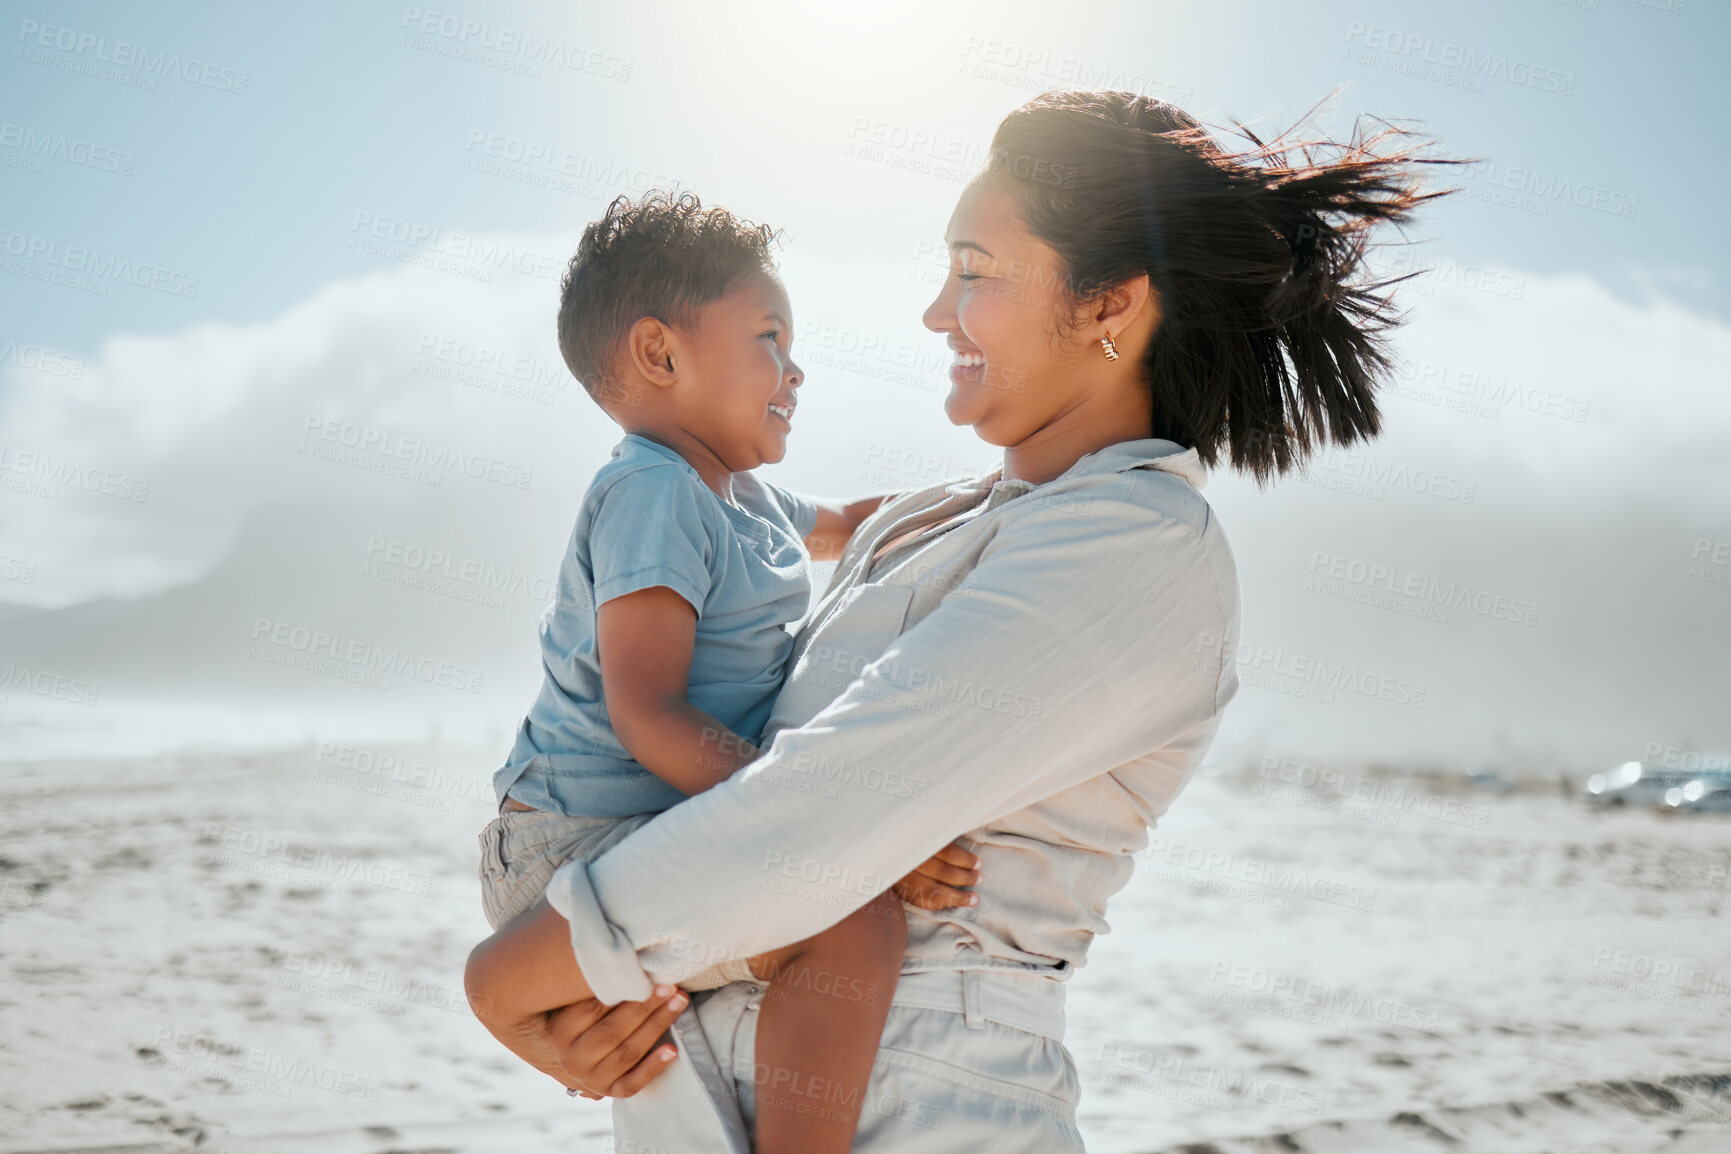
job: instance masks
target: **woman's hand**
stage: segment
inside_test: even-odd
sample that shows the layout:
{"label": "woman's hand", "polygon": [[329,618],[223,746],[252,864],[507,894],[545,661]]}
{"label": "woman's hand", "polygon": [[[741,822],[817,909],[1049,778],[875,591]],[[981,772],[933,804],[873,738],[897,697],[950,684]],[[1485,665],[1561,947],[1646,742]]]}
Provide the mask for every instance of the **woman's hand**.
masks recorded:
{"label": "woman's hand", "polygon": [[535,1068],[563,1082],[560,1054],[548,1033],[551,1014],[571,1004],[593,1001],[593,993],[575,963],[568,924],[542,897],[520,916],[505,924],[471,952],[464,974],[465,992],[477,1020],[505,1046]]}
{"label": "woman's hand", "polygon": [[586,1098],[631,1097],[665,1071],[677,1054],[673,1045],[656,1045],[689,1001],[688,996],[674,987],[658,986],[649,1000],[608,1007],[592,999],[562,1007],[548,1015],[548,1034],[559,1056],[563,1074],[562,1083],[577,1090]]}
{"label": "woman's hand", "polygon": [[595,999],[574,961],[568,923],[542,898],[472,951],[465,973],[465,988],[477,1019],[512,1052],[567,1087],[591,1097],[632,1095],[658,1075],[675,1054],[672,1046],[644,1058],[690,999],[673,986],[657,986],[651,999],[608,1007]]}
{"label": "woman's hand", "polygon": [[980,878],[979,859],[957,841],[939,851],[895,884],[892,889],[903,901],[922,909],[933,910],[978,904],[978,895],[967,892],[964,887],[976,885]]}

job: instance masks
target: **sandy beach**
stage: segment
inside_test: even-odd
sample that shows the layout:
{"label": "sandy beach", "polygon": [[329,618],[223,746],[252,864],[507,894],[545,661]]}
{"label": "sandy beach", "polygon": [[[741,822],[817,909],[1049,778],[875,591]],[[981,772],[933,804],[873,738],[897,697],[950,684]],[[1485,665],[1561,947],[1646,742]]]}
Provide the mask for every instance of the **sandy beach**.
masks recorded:
{"label": "sandy beach", "polygon": [[[1269,1151],[1702,1152],[1731,1149],[1731,846],[1719,821],[1588,810],[1554,784],[1510,791],[1271,763],[1211,770],[1182,795],[1109,912],[1114,927],[1070,985],[1069,1042],[1084,1083],[1082,1127],[1097,1154]],[[474,879],[474,832],[487,820],[489,749],[449,744],[350,746],[326,742],[278,752],[10,762],[2,771],[0,1153],[205,1151],[256,1154],[611,1150],[606,1107],[568,1098],[493,1042],[463,1006],[459,972],[469,946],[485,932]]]}

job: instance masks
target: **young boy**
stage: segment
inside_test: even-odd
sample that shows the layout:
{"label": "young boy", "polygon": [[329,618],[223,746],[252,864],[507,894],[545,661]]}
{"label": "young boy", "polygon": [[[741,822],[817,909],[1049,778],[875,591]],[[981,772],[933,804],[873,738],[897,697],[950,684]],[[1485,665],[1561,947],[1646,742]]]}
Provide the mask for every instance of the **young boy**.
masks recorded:
{"label": "young boy", "polygon": [[[769,252],[771,233],[689,196],[652,193],[636,203],[621,196],[585,232],[563,283],[557,335],[566,364],[626,434],[585,495],[560,572],[556,602],[541,621],[544,683],[495,782],[502,813],[481,832],[483,908],[495,930],[537,902],[557,867],[570,859],[592,860],[661,811],[724,780],[752,760],[783,678],[792,638],[786,627],[806,612],[810,591],[808,556],[831,559],[883,497],[822,504],[757,479],[750,470],[782,460],[803,374],[790,357],[791,310]],[[753,978],[771,982],[758,1025],[756,1148],[764,1154],[842,1153],[850,1147],[905,947],[906,923],[900,900],[887,892],[825,932],[770,954],[716,966],[681,985],[697,991]],[[767,1088],[790,1072],[839,1087],[828,1099],[850,1107],[801,1112]],[[837,997],[834,990],[868,991],[862,999]]]}

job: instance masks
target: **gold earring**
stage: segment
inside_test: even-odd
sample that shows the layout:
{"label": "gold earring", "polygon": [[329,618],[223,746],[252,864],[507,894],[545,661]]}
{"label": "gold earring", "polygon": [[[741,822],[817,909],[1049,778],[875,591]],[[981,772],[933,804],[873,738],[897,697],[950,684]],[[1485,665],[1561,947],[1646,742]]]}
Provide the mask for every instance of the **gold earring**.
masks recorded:
{"label": "gold earring", "polygon": [[1100,340],[1105,358],[1110,361],[1114,361],[1118,359],[1119,355],[1109,332]]}

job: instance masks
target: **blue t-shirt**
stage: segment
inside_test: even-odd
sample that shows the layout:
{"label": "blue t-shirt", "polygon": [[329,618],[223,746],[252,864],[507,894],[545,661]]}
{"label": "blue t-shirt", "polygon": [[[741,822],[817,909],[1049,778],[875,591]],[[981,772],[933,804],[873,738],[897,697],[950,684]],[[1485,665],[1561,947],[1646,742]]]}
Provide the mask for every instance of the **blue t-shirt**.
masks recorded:
{"label": "blue t-shirt", "polygon": [[810,599],[810,560],[802,540],[816,525],[814,502],[745,473],[733,474],[732,489],[738,508],[722,500],[677,452],[643,436],[628,433],[596,475],[584,498],[560,569],[557,595],[539,625],[544,673],[541,690],[521,725],[506,764],[493,778],[498,802],[509,796],[536,808],[573,816],[618,817],[663,811],[685,796],[636,762],[617,739],[605,706],[596,640],[597,606],[649,586],[668,586],[692,604],[698,615],[687,699],[740,736],[757,744],[783,680],[793,639],[786,626],[804,616]]}

